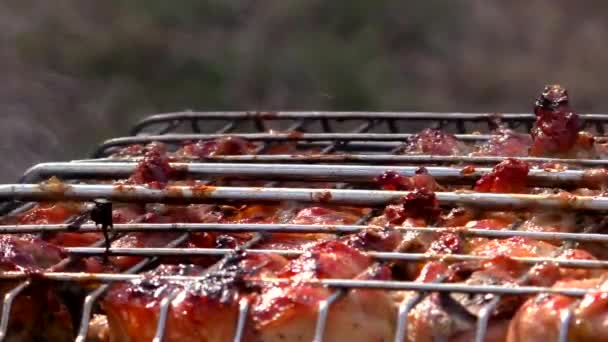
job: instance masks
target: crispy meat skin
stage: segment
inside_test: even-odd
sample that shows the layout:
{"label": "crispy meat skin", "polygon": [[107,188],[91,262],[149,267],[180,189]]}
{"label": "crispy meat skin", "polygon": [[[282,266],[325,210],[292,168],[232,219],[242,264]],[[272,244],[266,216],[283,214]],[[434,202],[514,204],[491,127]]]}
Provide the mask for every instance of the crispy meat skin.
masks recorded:
{"label": "crispy meat skin", "polygon": [[461,154],[466,148],[464,144],[456,139],[453,135],[434,129],[429,128],[422,131],[409,139],[404,145],[404,152],[409,153],[413,153],[437,155],[454,155]]}
{"label": "crispy meat skin", "polygon": [[246,288],[242,288],[240,278],[245,275],[270,276],[286,264],[286,260],[276,255],[245,255],[220,265],[216,270],[205,275],[204,280],[195,282],[170,282],[154,278],[160,275],[191,275],[202,274],[203,268],[192,265],[162,265],[154,271],[149,272],[146,280],[114,285],[103,300],[102,305],[108,316],[112,341],[150,341],[155,333],[158,317],[159,304],[163,297],[173,291],[180,291],[178,296],[172,301],[166,328],[165,341],[232,341],[237,321],[239,299],[248,296]]}
{"label": "crispy meat skin", "polygon": [[[513,238],[504,240],[491,240],[473,250],[470,254],[491,257],[489,261],[481,263],[464,263],[449,270],[445,264],[438,262],[428,262],[421,270],[416,281],[429,282],[444,274],[450,275],[448,281],[464,282],[471,285],[490,284],[513,284],[530,268],[515,261],[509,257],[531,257],[548,256],[556,250],[556,246],[530,239]],[[442,338],[452,341],[470,341],[475,333],[475,316],[490,299],[485,295],[451,295],[454,301],[470,313],[464,313],[441,298],[440,294],[432,294],[413,309],[408,316],[410,327],[408,331],[408,342],[430,342]],[[547,286],[560,279],[581,279],[592,276],[595,272],[559,268],[552,265],[541,265],[532,270],[529,285]],[[504,341],[507,333],[507,325],[503,319],[510,317],[525,297],[506,297],[501,300],[490,324],[487,341]],[[594,259],[589,254],[579,250],[570,250],[562,256],[569,259]],[[414,293],[406,292],[401,294],[401,300],[413,297]]]}
{"label": "crispy meat skin", "polygon": [[530,155],[535,156],[554,156],[567,155],[574,147],[577,141],[578,136],[578,132],[580,128],[578,116],[570,106],[568,94],[565,88],[558,85],[548,85],[535,103],[534,112],[536,116],[536,121],[531,132],[533,143],[530,149]]}
{"label": "crispy meat skin", "polygon": [[[519,310],[510,323],[507,342],[549,341],[557,339],[559,335],[561,310],[566,309],[575,303],[575,299],[559,295],[549,295],[529,299]],[[608,336],[608,297],[605,279],[597,278],[588,278],[590,279],[560,281],[553,286],[557,288],[568,288],[599,289],[601,293],[584,295],[581,302],[576,308],[570,324],[568,341],[604,341]]]}
{"label": "crispy meat skin", "polygon": [[[368,269],[372,265],[372,260],[355,249],[337,241],[330,241],[317,244],[306,253],[288,264],[277,276],[295,281],[295,283],[288,285],[269,285],[262,288],[253,308],[251,320],[254,326],[255,335],[250,341],[309,341],[313,338],[317,317],[317,309],[320,301],[328,298],[332,293],[329,289],[298,284],[297,281],[328,278],[390,279],[390,273],[387,268],[380,266]],[[394,328],[394,311],[386,293],[379,291],[354,290],[348,293],[330,308],[324,337],[326,341],[390,341]]]}
{"label": "crispy meat skin", "polygon": [[527,176],[530,168],[528,164],[522,161],[515,159],[509,158],[496,165],[491,172],[482,176],[476,183],[474,190],[480,192],[509,193],[520,193],[525,191],[527,184]]}

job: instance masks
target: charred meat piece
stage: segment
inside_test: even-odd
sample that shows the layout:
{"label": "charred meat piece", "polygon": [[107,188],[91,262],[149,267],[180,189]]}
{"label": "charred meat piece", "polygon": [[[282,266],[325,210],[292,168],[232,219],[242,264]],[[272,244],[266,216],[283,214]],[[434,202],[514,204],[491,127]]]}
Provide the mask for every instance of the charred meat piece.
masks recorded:
{"label": "charred meat piece", "polygon": [[411,192],[397,201],[397,204],[391,204],[386,207],[382,216],[371,222],[377,225],[391,224],[398,225],[404,224],[407,219],[418,219],[426,223],[434,222],[438,219],[441,212],[438,201],[433,191],[422,188]]}
{"label": "charred meat piece", "polygon": [[575,146],[577,140],[580,127],[578,116],[570,106],[568,94],[565,88],[558,85],[548,85],[535,103],[534,112],[536,116],[536,121],[531,132],[533,143],[530,149],[529,154],[533,156],[561,156],[568,155]]}
{"label": "charred meat piece", "polygon": [[522,161],[515,159],[509,158],[496,165],[491,172],[482,176],[476,183],[474,190],[480,192],[507,193],[520,193],[525,191],[527,186],[527,176],[530,168],[528,164]]}
{"label": "charred meat piece", "polygon": [[404,143],[403,149],[405,153],[429,154],[434,155],[456,155],[461,154],[466,150],[466,146],[452,135],[435,129],[426,129],[417,134]]}
{"label": "charred meat piece", "polygon": [[[162,265],[154,271],[149,272],[144,280],[114,285],[103,300],[102,306],[108,316],[112,341],[151,341],[154,336],[158,320],[159,304],[164,297],[175,291],[179,293],[171,303],[164,339],[166,341],[232,341],[235,333],[240,299],[248,297],[250,290],[243,284],[242,277],[249,276],[268,277],[283,267],[287,260],[273,255],[243,255],[221,262],[215,270],[205,273],[202,268],[192,265]],[[202,280],[194,281],[171,281],[159,279],[162,275],[202,275]]]}

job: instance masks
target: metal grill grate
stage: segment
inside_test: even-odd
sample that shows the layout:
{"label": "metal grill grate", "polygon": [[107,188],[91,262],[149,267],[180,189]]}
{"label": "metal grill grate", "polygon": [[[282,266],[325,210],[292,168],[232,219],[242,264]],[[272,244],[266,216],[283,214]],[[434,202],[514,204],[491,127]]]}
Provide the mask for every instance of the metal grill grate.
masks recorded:
{"label": "metal grill grate", "polygon": [[[204,113],[185,112],[151,116],[135,126],[130,137],[113,139],[101,145],[90,160],[36,165],[25,173],[19,184],[0,185],[0,199],[24,204],[9,216],[32,207],[22,202],[77,200],[89,202],[99,198],[120,202],[155,203],[203,203],[228,200],[251,201],[287,201],[359,205],[380,208],[409,192],[351,189],[350,185],[366,185],[389,168],[406,175],[415,175],[418,166],[395,166],[404,163],[431,165],[440,163],[491,164],[502,161],[503,157],[397,155],[402,141],[410,137],[412,133],[396,133],[431,126],[459,133],[456,138],[471,142],[487,141],[491,136],[489,131],[497,117],[514,129],[529,127],[535,116],[528,114],[404,113],[315,112],[299,113],[222,112]],[[235,254],[232,249],[178,247],[194,232],[258,233],[240,248],[249,253],[271,253],[292,257],[300,255],[300,250],[272,250],[255,248],[268,232],[352,234],[371,227],[366,224],[372,215],[366,213],[353,225],[247,224],[164,224],[134,223],[113,225],[111,240],[129,232],[182,232],[179,236],[163,248],[103,248],[105,241],[99,241],[91,247],[65,247],[68,258],[91,256],[137,256],[146,258],[120,274],[96,273],[44,272],[36,275],[37,279],[75,282],[98,281],[104,284],[88,294],[84,300],[77,341],[85,341],[95,304],[108,288],[110,283],[139,279],[142,271],[164,256],[214,256],[228,258]],[[229,133],[260,143],[254,155],[219,156],[189,163],[172,163],[184,176],[207,180],[200,187],[174,186],[159,190],[139,186],[117,187],[94,182],[99,180],[125,178],[135,170],[137,161],[106,157],[117,148],[128,145],[159,141],[171,144],[222,137]],[[314,340],[322,341],[330,306],[349,290],[356,288],[417,291],[418,295],[399,305],[395,341],[403,341],[407,333],[407,315],[427,294],[435,292],[492,294],[496,296],[479,317],[476,341],[484,341],[489,316],[501,295],[559,294],[572,297],[581,297],[594,291],[579,289],[559,289],[526,285],[526,277],[520,279],[520,286],[474,285],[443,283],[444,277],[432,283],[342,279],[325,279],[308,282],[313,286],[325,286],[337,290],[320,305]],[[608,197],[541,195],[484,194],[458,191],[435,193],[442,206],[464,206],[485,209],[508,209],[545,208],[595,213],[608,211]],[[547,241],[564,241],[560,251],[582,242],[608,243],[608,235],[596,233],[597,227],[588,227],[580,233],[566,233],[508,230],[467,229],[456,231],[463,236],[494,238],[524,237]],[[529,173],[529,183],[537,186],[570,188],[586,184],[588,171],[575,169],[557,172],[534,169]],[[413,253],[373,251],[366,253],[378,262],[399,261],[483,261],[489,258],[464,254],[436,255]],[[4,296],[0,325],[0,338],[6,337],[13,300],[35,281],[30,274],[21,272],[1,272],[0,279],[21,281]],[[74,231],[75,225],[79,232],[99,232],[97,225],[71,221],[61,224],[0,226],[0,234],[14,234]],[[428,173],[446,184],[470,184],[492,168],[477,166],[473,172],[463,172],[462,167],[426,166]],[[567,268],[608,269],[608,260],[568,260],[558,253],[550,257],[514,257],[516,261],[529,266],[551,263]],[[265,155],[264,151],[273,144],[288,141],[321,148],[321,152],[313,155]],[[268,180],[266,187],[211,186],[218,177]],[[336,182],[335,189],[283,188],[278,182],[287,180]],[[534,162],[556,162],[581,166],[606,166],[607,160],[538,158],[519,158]],[[589,114],[580,116],[584,125],[598,134],[603,134],[608,115]],[[163,339],[169,306],[176,294],[172,293],[162,301],[155,342]],[[233,340],[241,341],[250,304],[244,300],[239,303],[239,315]],[[71,181],[89,180],[87,184],[67,183],[59,188],[37,183],[51,176]],[[566,341],[574,305],[562,317],[559,341]],[[394,227],[400,230],[414,232],[439,232],[454,229],[443,227]],[[204,274],[193,276],[165,276],[158,279],[183,280],[201,280]],[[304,133],[265,133],[269,128],[298,130]],[[271,282],[280,284],[284,279],[248,279],[250,283]],[[474,130],[485,130],[485,134],[464,134]],[[281,166],[262,162],[282,162]],[[310,165],[303,162],[332,163]],[[347,155],[341,151],[356,151]]]}

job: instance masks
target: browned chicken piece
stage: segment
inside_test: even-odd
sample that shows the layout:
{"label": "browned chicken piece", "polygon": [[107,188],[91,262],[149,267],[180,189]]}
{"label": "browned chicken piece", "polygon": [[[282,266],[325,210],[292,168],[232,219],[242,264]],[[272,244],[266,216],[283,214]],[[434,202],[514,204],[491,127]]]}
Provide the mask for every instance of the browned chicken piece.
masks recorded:
{"label": "browned chicken piece", "polygon": [[[328,299],[334,291],[321,287],[316,287],[304,284],[298,284],[299,281],[334,278],[348,278],[386,280],[390,279],[390,272],[386,267],[380,266],[372,267],[372,260],[355,249],[335,240],[317,244],[307,253],[291,262],[278,274],[278,278],[289,279],[295,283],[287,285],[279,285],[269,284],[263,288],[252,310],[252,323],[255,333],[248,341],[276,342],[281,341],[309,341],[313,340],[318,313],[318,308],[321,301]],[[330,307],[324,333],[324,341],[390,341],[394,333],[394,321],[396,313],[392,302],[386,292],[375,290],[351,290]]]}
{"label": "browned chicken piece", "polygon": [[[472,255],[490,257],[490,261],[467,263],[452,266],[449,270],[446,265],[438,262],[430,262],[425,265],[419,274],[417,281],[428,282],[434,281],[442,274],[450,275],[447,281],[456,281],[471,285],[515,285],[524,274],[529,273],[528,283],[532,285],[549,286],[558,280],[567,279],[582,279],[593,276],[598,272],[590,270],[576,270],[558,267],[552,264],[542,264],[533,268],[516,261],[511,257],[533,257],[550,256],[556,251],[556,247],[550,244],[529,239],[511,238],[504,240],[491,240],[471,251]],[[450,295],[434,293],[430,295],[409,312],[408,342],[430,342],[439,339],[462,341],[472,340],[474,336],[477,316],[481,308],[486,305],[494,296],[485,294],[475,295],[454,294]],[[508,330],[504,320],[511,316],[525,297],[504,296],[498,304],[488,327],[488,335],[485,341],[503,341]],[[560,256],[569,259],[595,259],[583,250],[568,250]],[[405,292],[396,297],[401,301],[413,298],[417,294],[410,292]]]}
{"label": "browned chicken piece", "polygon": [[569,330],[567,341],[573,342],[596,341],[603,341],[608,339],[608,291],[608,284],[604,278],[590,278],[581,280],[567,280],[558,282],[552,287],[557,288],[579,288],[599,291],[584,296],[580,302],[575,298],[559,295],[542,295],[528,300],[519,310],[511,321],[506,342],[557,341],[560,331],[560,319],[567,309],[575,305],[572,317],[570,321]]}
{"label": "browned chicken piece", "polygon": [[[116,342],[145,342],[151,341],[155,334],[159,315],[159,306],[162,299],[175,291],[179,294],[171,303],[167,321],[164,341],[182,342],[187,341],[232,341],[235,333],[240,299],[247,298],[249,291],[241,281],[243,276],[256,276],[262,278],[271,276],[286,264],[286,259],[275,255],[246,255],[225,261],[212,272],[203,273],[203,268],[192,265],[163,265],[147,274],[147,278],[141,281],[114,285],[103,300],[102,306],[107,315],[110,328],[110,340]],[[162,275],[203,275],[203,281],[167,281],[154,278]]]}

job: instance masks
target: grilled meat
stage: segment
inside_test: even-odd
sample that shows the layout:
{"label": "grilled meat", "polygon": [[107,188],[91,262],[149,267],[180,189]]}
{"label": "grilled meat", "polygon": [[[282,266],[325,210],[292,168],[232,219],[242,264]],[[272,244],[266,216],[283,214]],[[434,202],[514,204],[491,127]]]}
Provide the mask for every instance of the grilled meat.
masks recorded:
{"label": "grilled meat", "polygon": [[476,151],[470,154],[474,156],[493,156],[516,157],[528,156],[528,151],[532,143],[532,139],[530,135],[526,134],[518,133],[512,130],[504,128],[499,128],[493,132],[493,136],[485,143],[477,147]]}
{"label": "grilled meat", "polygon": [[[57,293],[53,283],[36,280],[19,295],[15,299],[12,306],[7,333],[5,341],[17,342],[26,341],[73,341],[73,329],[70,315],[64,303]],[[60,262],[65,256],[61,249],[32,236],[0,235],[0,271],[20,271],[33,273],[40,272],[53,266]],[[4,295],[18,285],[18,282],[4,281],[0,285],[0,293]]]}
{"label": "grilled meat", "polygon": [[[251,318],[254,327],[255,335],[250,341],[309,341],[313,339],[317,316],[317,310],[321,301],[328,299],[333,291],[326,288],[316,287],[297,283],[306,280],[333,278],[390,279],[390,274],[386,268],[380,266],[369,269],[373,260],[341,242],[325,242],[316,245],[299,258],[291,262],[276,276],[294,282],[288,285],[278,285],[269,284],[263,287],[256,299]],[[394,310],[388,296],[380,291],[357,290],[349,292],[330,308],[325,328],[324,341],[389,341],[393,333]]]}
{"label": "grilled meat", "polygon": [[558,85],[550,85],[545,87],[544,91],[535,103],[534,112],[536,116],[536,121],[531,132],[533,140],[533,143],[530,149],[530,155],[537,156],[562,156],[567,155],[572,152],[576,144],[580,127],[578,116],[570,106],[568,94],[565,88]]}
{"label": "grilled meat", "polygon": [[467,149],[466,145],[459,141],[453,135],[434,129],[425,129],[409,139],[403,146],[403,151],[406,153],[412,153],[438,155],[454,155],[463,154]]}
{"label": "grilled meat", "polygon": [[531,298],[520,308],[510,324],[506,341],[511,342],[542,341],[557,340],[560,334],[560,321],[566,310],[573,309],[573,315],[570,321],[567,341],[600,341],[606,339],[608,335],[606,320],[608,319],[608,297],[605,292],[608,288],[603,278],[588,278],[588,279],[560,281],[552,287],[557,288],[574,288],[594,290],[599,290],[599,292],[591,293],[584,296],[580,302],[575,298],[558,295],[543,295]]}

